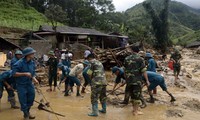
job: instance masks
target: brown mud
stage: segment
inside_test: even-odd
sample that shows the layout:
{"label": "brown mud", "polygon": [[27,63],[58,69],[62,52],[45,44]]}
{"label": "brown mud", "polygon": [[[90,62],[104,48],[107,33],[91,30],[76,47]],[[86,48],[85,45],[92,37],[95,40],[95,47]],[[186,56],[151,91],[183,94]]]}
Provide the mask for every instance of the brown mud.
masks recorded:
{"label": "brown mud", "polygon": [[[42,87],[42,92],[50,103],[50,105],[53,109],[53,110],[57,112],[65,115],[67,117],[57,117],[61,120],[199,120],[200,116],[200,56],[194,53],[194,51],[190,50],[183,49],[182,53],[183,57],[182,64],[182,71],[180,77],[180,85],[176,86],[173,85],[174,81],[173,72],[169,70],[167,73],[163,73],[170,92],[176,97],[177,101],[171,105],[170,101],[170,97],[158,87],[158,93],[159,94],[155,95],[156,100],[155,104],[150,104],[144,109],[142,109],[144,115],[138,116],[133,116],[131,112],[132,110],[131,104],[124,106],[120,105],[119,101],[123,100],[123,94],[118,96],[114,95],[110,95],[108,99],[108,105],[107,114],[99,114],[99,117],[95,118],[86,116],[91,112],[90,97],[90,91],[88,90],[84,97],[76,97],[74,92],[70,97],[64,97],[62,91],[64,88],[63,84],[60,91],[58,90],[55,92],[46,92],[47,87]],[[22,120],[22,114],[20,110],[16,110],[10,109],[10,105],[7,101],[7,95],[4,91],[4,96],[2,100],[1,106],[0,117],[1,120]],[[38,110],[37,108],[38,104],[35,103],[31,111],[32,114],[36,115],[36,120],[58,120],[54,115],[47,112]],[[42,98],[41,94],[36,93],[36,100],[40,101]],[[110,82],[108,86],[108,93],[112,88],[113,82]],[[120,88],[115,94],[123,93],[124,88]],[[114,81],[114,76],[113,78],[109,72],[109,80]],[[147,99],[149,96],[144,92],[145,99]],[[101,107],[99,103],[99,110]],[[147,89],[145,87],[144,91]],[[76,88],[73,89],[76,91]]]}

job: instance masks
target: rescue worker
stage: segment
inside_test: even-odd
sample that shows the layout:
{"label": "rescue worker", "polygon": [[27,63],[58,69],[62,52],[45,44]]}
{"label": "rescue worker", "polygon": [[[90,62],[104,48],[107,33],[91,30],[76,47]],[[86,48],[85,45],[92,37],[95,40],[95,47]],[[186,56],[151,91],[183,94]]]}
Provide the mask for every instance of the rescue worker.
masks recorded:
{"label": "rescue worker", "polygon": [[153,58],[151,53],[146,53],[146,56],[145,57],[147,61],[147,71],[157,72],[156,71],[156,63],[154,59]]}
{"label": "rescue worker", "polygon": [[82,74],[84,78],[84,83],[82,88],[81,93],[86,93],[85,90],[88,84],[91,83],[90,77],[88,76],[87,72],[90,66],[90,64],[88,60],[86,60],[83,62],[84,68],[84,69],[82,73]]}
{"label": "rescue worker", "polygon": [[65,91],[65,96],[68,96],[68,91],[69,81],[68,77],[70,72],[70,69],[66,66],[65,66],[61,63],[59,63],[58,66],[58,68],[62,71],[61,84],[62,82],[65,83],[65,90],[64,93]]}
{"label": "rescue worker", "polygon": [[62,64],[68,67],[69,68],[71,68],[71,60],[73,56],[74,55],[70,52],[69,51],[66,47],[65,58],[66,59],[62,60]]}
{"label": "rescue worker", "polygon": [[[113,91],[114,91],[118,84],[121,83],[121,86],[124,86],[122,85],[126,83],[125,78],[124,70],[123,69],[116,66],[112,68],[112,73],[116,75],[117,76],[115,80],[115,85],[114,83]],[[123,102],[120,103],[122,104],[126,104],[127,105],[129,101],[130,96],[128,90],[127,91],[127,87],[126,85],[125,92],[125,96]]]}
{"label": "rescue worker", "polygon": [[94,116],[94,117],[98,116],[98,99],[100,99],[101,104],[102,108],[99,112],[104,113],[108,112],[106,110],[106,87],[107,83],[105,73],[104,68],[101,62],[95,59],[95,58],[94,54],[90,54],[87,59],[88,59],[91,65],[88,71],[89,72],[87,72],[91,79],[91,99],[92,109],[92,113],[88,114],[88,116]]}
{"label": "rescue worker", "polygon": [[57,47],[54,52],[57,59],[59,62],[59,60],[61,57],[61,53]]}
{"label": "rescue worker", "polygon": [[11,66],[11,70],[12,70],[14,65],[18,60],[22,58],[22,51],[18,50],[15,52],[15,56],[14,56],[11,61],[11,65],[9,66]]}
{"label": "rescue worker", "polygon": [[[0,75],[0,99],[2,98],[3,94],[4,86],[8,94],[8,99],[11,105],[11,108],[16,109],[20,109],[18,108],[20,107],[16,106],[15,95],[14,90],[12,84],[13,80],[12,75],[12,70],[8,70],[10,71],[6,71],[1,74]],[[0,102],[1,104],[1,100]]]}
{"label": "rescue worker", "polygon": [[87,59],[88,55],[92,53],[91,52],[90,49],[86,49],[84,53],[84,58]]}
{"label": "rescue worker", "polygon": [[[17,61],[21,59],[23,54],[22,51],[18,50],[15,52],[15,56],[11,59],[11,63],[10,67],[11,65],[11,70],[12,70],[14,65]],[[12,85],[15,90],[16,88],[16,84],[15,79],[16,78],[12,77],[13,78]]]}
{"label": "rescue worker", "polygon": [[180,53],[176,48],[174,54],[173,52],[170,58],[173,62],[174,73],[175,79],[175,85],[178,85],[179,84],[178,80],[179,78],[178,77],[180,73],[181,67],[180,61],[182,57]]}
{"label": "rescue worker", "polygon": [[49,74],[49,83],[50,89],[46,90],[49,92],[51,92],[52,90],[52,83],[54,80],[54,87],[53,91],[57,91],[56,90],[57,84],[57,69],[58,61],[56,57],[55,56],[54,52],[52,51],[51,50],[48,54],[50,58],[49,59],[47,62],[47,66],[49,66],[49,71],[48,76]]}
{"label": "rescue worker", "polygon": [[18,96],[21,107],[21,111],[23,111],[24,115],[24,120],[35,119],[35,116],[32,116],[30,113],[31,105],[32,107],[35,97],[35,91],[33,83],[38,84],[38,82],[36,78],[34,77],[36,76],[35,71],[36,66],[34,62],[33,61],[34,57],[34,53],[36,52],[33,48],[29,47],[28,47],[23,50],[23,55],[24,57],[18,61],[18,62],[14,64],[13,70],[13,74],[16,80],[17,89],[18,93]]}
{"label": "rescue worker", "polygon": [[[165,91],[171,98],[170,102],[172,102],[176,101],[176,100],[172,94],[167,90],[167,87],[165,83],[164,77],[157,73],[149,71],[147,71],[148,81],[149,79],[150,84],[148,88],[149,93],[150,97],[149,101],[147,102],[154,103],[155,101],[155,99],[153,97],[152,90],[156,88],[158,86],[160,86],[164,92]],[[143,78],[144,80],[144,77]]]}
{"label": "rescue worker", "polygon": [[65,94],[65,96],[68,96],[69,94],[69,89],[70,91],[73,87],[75,83],[77,87],[77,91],[76,96],[81,96],[80,92],[80,88],[81,84],[79,78],[78,80],[78,76],[81,72],[82,73],[84,66],[83,68],[83,64],[79,64],[75,66],[74,66],[71,70],[68,77],[66,78],[69,79],[69,84],[68,89]]}
{"label": "rescue worker", "polygon": [[140,111],[139,110],[140,100],[142,89],[142,76],[144,76],[146,81],[147,86],[149,85],[148,76],[147,78],[146,68],[144,62],[144,61],[137,53],[139,52],[139,48],[135,46],[133,46],[132,49],[133,54],[125,58],[124,65],[125,69],[125,73],[126,77],[128,90],[131,97],[131,101],[133,106],[133,115],[139,115],[144,114]]}
{"label": "rescue worker", "polygon": [[[116,86],[120,83],[121,83],[121,87],[125,85],[126,83],[126,81],[124,71],[123,69],[116,66],[112,68],[112,73],[116,75],[117,76],[115,80],[115,84],[113,88],[113,92],[115,90]],[[122,104],[128,105],[130,96],[129,93],[127,85],[126,84],[125,90],[125,94],[123,102],[119,103]],[[142,95],[142,93],[140,99],[142,103],[140,106],[141,108],[145,108],[147,106],[145,101]]]}
{"label": "rescue worker", "polygon": [[112,69],[112,73],[116,75],[115,83],[113,88],[113,92],[119,83],[120,83],[124,84],[122,83],[125,83],[125,77],[124,70],[123,69],[116,66],[115,65]]}
{"label": "rescue worker", "polygon": [[[157,72],[156,71],[156,64],[157,64],[153,57],[151,53],[146,53],[145,58],[147,61],[147,71]],[[157,94],[157,89],[156,87],[153,91],[154,94]]]}

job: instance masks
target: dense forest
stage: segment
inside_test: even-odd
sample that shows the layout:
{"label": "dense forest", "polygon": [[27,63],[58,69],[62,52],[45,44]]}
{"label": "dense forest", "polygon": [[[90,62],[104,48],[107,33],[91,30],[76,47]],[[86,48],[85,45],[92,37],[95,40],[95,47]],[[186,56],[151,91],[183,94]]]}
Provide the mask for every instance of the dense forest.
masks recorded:
{"label": "dense forest", "polygon": [[[36,30],[40,24],[49,24],[54,26],[61,25],[66,25],[76,27],[94,28],[107,33],[113,32],[117,32],[129,36],[132,42],[139,41],[144,41],[151,44],[155,43],[156,35],[154,28],[152,25],[152,18],[149,12],[144,7],[143,3],[137,5],[123,12],[115,12],[115,7],[113,4],[112,0],[0,0],[0,25],[5,26],[22,28]],[[198,40],[200,35],[198,31],[200,28],[200,10],[194,9],[186,5],[179,2],[173,1],[169,1],[168,11],[167,24],[169,23],[169,30],[167,38],[175,44],[177,43],[184,45],[188,43],[187,41],[191,41]],[[160,14],[165,7],[164,2],[166,0],[145,0],[150,3],[153,10],[156,11],[155,14]],[[192,37],[192,40],[188,37],[189,36],[193,35],[197,37]],[[189,38],[191,40],[186,40],[185,38]]]}

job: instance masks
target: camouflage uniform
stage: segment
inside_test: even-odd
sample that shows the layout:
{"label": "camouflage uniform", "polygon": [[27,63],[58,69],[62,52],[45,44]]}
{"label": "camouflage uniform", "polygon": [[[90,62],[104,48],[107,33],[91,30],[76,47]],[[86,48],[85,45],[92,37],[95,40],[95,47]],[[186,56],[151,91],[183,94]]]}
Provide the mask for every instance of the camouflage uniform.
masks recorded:
{"label": "camouflage uniform", "polygon": [[98,98],[99,98],[101,103],[105,103],[106,101],[106,86],[107,82],[106,80],[104,68],[101,62],[97,60],[92,60],[91,65],[88,71],[88,73],[91,77],[91,103],[94,104],[98,103]]}
{"label": "camouflage uniform", "polygon": [[174,54],[171,55],[171,57],[174,61],[173,67],[174,69],[174,73],[175,75],[179,75],[181,68],[180,60],[182,57],[180,53],[178,53],[180,52],[176,50]]}
{"label": "camouflage uniform", "polygon": [[128,90],[131,97],[132,103],[133,105],[138,104],[140,104],[140,99],[142,88],[142,76],[143,72],[147,71],[146,70],[145,66],[144,61],[141,57],[136,54],[132,54],[134,55],[131,55],[125,58],[124,66],[125,68],[125,72],[127,80],[127,90]]}

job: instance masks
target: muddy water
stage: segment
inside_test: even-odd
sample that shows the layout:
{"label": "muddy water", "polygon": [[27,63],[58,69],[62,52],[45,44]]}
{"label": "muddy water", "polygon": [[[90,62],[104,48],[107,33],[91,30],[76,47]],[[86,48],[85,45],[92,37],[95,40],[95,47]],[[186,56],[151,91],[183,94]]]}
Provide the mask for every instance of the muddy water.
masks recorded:
{"label": "muddy water", "polygon": [[[152,105],[148,105],[148,107],[147,108],[143,110],[144,114],[145,115],[139,116],[133,116],[131,112],[131,105],[125,106],[127,107],[122,107],[122,108],[111,105],[108,106],[108,112],[106,115],[102,114],[97,118],[92,118],[87,116],[91,109],[90,104],[90,94],[88,93],[84,95],[84,98],[78,97],[78,98],[73,94],[74,95],[68,97],[64,97],[62,93],[60,91],[49,93],[48,93],[44,91],[48,88],[42,88],[44,94],[49,101],[53,110],[65,115],[67,116],[64,118],[59,116],[59,120],[106,120],[137,120],[168,120],[166,119],[173,120],[178,120],[180,119],[174,118],[167,118],[166,115],[166,110],[169,109],[174,109],[174,107],[169,104],[166,105],[157,103],[157,104]],[[9,109],[9,103],[7,103],[6,98],[5,96],[2,101],[2,110],[0,114],[0,118],[3,120],[3,119],[8,120],[22,120],[22,113],[18,110],[13,110]],[[37,118],[36,120],[57,120],[57,118],[52,114],[43,111],[39,111],[37,108],[37,104],[36,102],[31,112],[38,117]],[[197,120],[200,116],[198,113],[187,111],[187,114],[182,118],[180,120]],[[36,100],[41,100],[42,96],[37,94]]]}
{"label": "muddy water", "polygon": [[[154,96],[159,100],[154,104],[148,104],[148,107],[142,110],[145,114],[141,116],[133,116],[131,112],[132,110],[131,105],[124,107],[109,105],[108,106],[107,114],[99,114],[99,117],[95,118],[89,117],[86,115],[91,112],[90,97],[90,93],[84,94],[83,98],[79,97],[77,98],[74,93],[73,95],[68,97],[64,97],[62,92],[59,91],[50,93],[46,92],[47,87],[41,88],[43,92],[50,104],[54,111],[58,112],[62,114],[66,115],[66,117],[57,117],[61,120],[200,120],[200,109],[194,109],[184,106],[187,101],[195,99],[200,101],[200,86],[198,86],[198,82],[200,82],[199,78],[200,78],[198,73],[199,71],[194,74],[192,71],[194,67],[200,63],[200,59],[193,59],[189,56],[192,54],[191,51],[186,51],[184,55],[183,54],[184,59],[182,62],[183,68],[193,76],[193,78],[187,78],[185,72],[180,78],[181,82],[185,88],[176,87],[172,85],[173,81],[172,71],[165,75],[166,81],[169,87],[169,91],[173,93],[177,100],[173,105],[169,103],[170,98],[158,87],[158,94]],[[5,92],[2,100],[0,116],[0,120],[22,120],[22,113],[18,110],[14,110],[10,109],[10,106],[6,99],[7,94]],[[37,117],[36,120],[57,120],[57,118],[52,114],[42,111],[37,110],[38,103],[35,103],[31,111]],[[175,113],[177,111],[181,111],[182,117],[175,115],[176,116],[171,115],[167,116],[167,111],[171,109]],[[36,101],[42,99],[42,96],[36,93]],[[122,95],[118,97],[122,100],[123,96]],[[145,98],[148,98],[148,95],[144,94]],[[110,85],[108,89],[112,89]],[[191,84],[195,82],[195,84]],[[62,85],[62,89],[64,88]],[[116,96],[111,96],[114,97]],[[100,109],[100,104],[99,107]]]}
{"label": "muddy water", "polygon": [[[102,114],[97,118],[92,118],[87,116],[91,109],[90,104],[90,94],[88,93],[84,95],[84,98],[78,97],[78,98],[73,94],[74,95],[68,97],[64,97],[62,93],[60,91],[49,93],[45,92],[45,89],[48,89],[46,88],[42,88],[44,92],[43,92],[46,97],[50,102],[51,106],[53,110],[65,115],[67,116],[65,118],[59,117],[60,120],[80,120],[78,119],[85,120],[95,120],[93,119],[102,120],[133,120],[131,119],[140,120],[165,120],[165,116],[164,116],[166,108],[166,106],[162,105],[151,105],[146,109],[144,111],[145,115],[136,117],[132,116],[131,111],[131,105],[121,108],[116,108],[115,106],[109,105],[108,108],[108,112],[106,115]],[[2,101],[2,110],[0,114],[1,116],[0,118],[4,118],[6,120],[21,120],[22,114],[19,110],[13,110],[9,109],[9,103],[7,103],[6,98],[5,96]],[[37,104],[36,102],[32,110],[32,113],[37,116],[37,120],[57,120],[57,119],[54,114],[50,114],[46,112],[37,110]],[[42,97],[41,95],[37,95],[37,96],[36,100],[40,100]],[[157,115],[154,114],[156,113]]]}

